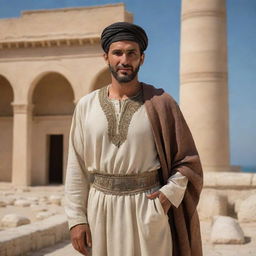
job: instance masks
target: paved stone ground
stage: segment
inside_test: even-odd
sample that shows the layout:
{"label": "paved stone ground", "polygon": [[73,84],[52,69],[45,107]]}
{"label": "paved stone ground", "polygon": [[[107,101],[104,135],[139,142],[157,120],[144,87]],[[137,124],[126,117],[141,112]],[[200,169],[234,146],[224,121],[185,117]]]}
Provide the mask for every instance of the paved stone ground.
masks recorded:
{"label": "paved stone ground", "polygon": [[[242,246],[236,245],[226,245],[222,246],[218,245],[219,246],[205,246],[204,249],[204,256],[255,256],[256,254],[256,247],[252,248],[247,248]],[[81,255],[73,249],[71,243],[70,245],[69,241],[64,241],[66,242],[59,243],[59,244],[52,247],[41,250],[41,251],[29,254],[26,256],[44,256],[42,255],[49,256],[77,256]]]}
{"label": "paved stone ground", "polygon": [[[241,225],[246,237],[247,242],[243,245],[215,245],[211,244],[209,240],[210,232],[210,222],[201,222],[202,235],[203,239],[203,255],[206,256],[256,256],[256,223],[249,223]],[[73,249],[69,241],[65,241],[50,247],[44,249],[40,251],[31,253],[26,256],[68,256],[72,255],[73,256],[77,256],[81,255]]]}
{"label": "paved stone ground", "polygon": [[[30,219],[31,223],[37,221],[36,216],[39,211],[33,210],[33,206],[43,208],[45,211],[53,213],[53,215],[60,214],[64,214],[64,210],[62,204],[63,204],[64,190],[63,185],[55,186],[38,186],[26,188],[19,187],[21,188],[14,187],[9,183],[0,182],[0,200],[4,200],[13,199],[15,200],[20,199],[30,202],[30,206],[25,207],[6,204],[8,205],[5,207],[0,207],[0,221],[5,214],[14,213],[19,215],[24,216]],[[62,198],[61,205],[55,204],[50,202],[50,196],[58,196]],[[0,231],[6,229],[0,225]]]}
{"label": "paved stone ground", "polygon": [[[247,242],[243,245],[214,245],[210,243],[210,239],[211,223],[206,221],[201,221],[201,228],[203,243],[204,256],[256,256],[256,223],[248,223],[240,224],[245,234],[246,240]],[[63,196],[63,186],[32,187],[29,191],[24,191],[21,189],[13,188],[10,184],[0,183],[0,196],[10,196],[26,198],[36,196],[40,198],[44,196],[48,197],[51,195],[58,195]],[[26,255],[29,256],[72,256],[76,256],[81,255],[73,249],[69,241],[64,241],[48,248],[45,248],[39,251],[35,252],[31,252]],[[7,207],[0,207],[0,217],[7,213],[18,213],[30,217],[31,220],[35,222],[34,217],[30,207],[19,207],[9,206]],[[49,204],[49,202],[42,202],[46,207],[51,208],[57,212],[55,213],[63,213],[63,207],[56,205]]]}

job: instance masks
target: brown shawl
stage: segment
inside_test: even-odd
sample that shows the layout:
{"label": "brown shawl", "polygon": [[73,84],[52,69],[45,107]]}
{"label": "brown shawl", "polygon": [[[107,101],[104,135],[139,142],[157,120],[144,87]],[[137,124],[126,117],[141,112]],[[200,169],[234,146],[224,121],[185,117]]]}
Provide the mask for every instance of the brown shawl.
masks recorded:
{"label": "brown shawl", "polygon": [[182,202],[178,208],[172,206],[168,212],[170,228],[171,228],[173,244],[173,256],[202,256],[202,250],[199,219],[196,208],[203,183],[203,174],[199,156],[194,143],[192,136],[183,116],[175,100],[161,89],[157,89],[151,85],[143,84],[143,91],[145,104],[148,116],[151,123],[155,142],[161,165],[163,185],[167,183],[167,179],[177,171],[187,177],[189,182]]}

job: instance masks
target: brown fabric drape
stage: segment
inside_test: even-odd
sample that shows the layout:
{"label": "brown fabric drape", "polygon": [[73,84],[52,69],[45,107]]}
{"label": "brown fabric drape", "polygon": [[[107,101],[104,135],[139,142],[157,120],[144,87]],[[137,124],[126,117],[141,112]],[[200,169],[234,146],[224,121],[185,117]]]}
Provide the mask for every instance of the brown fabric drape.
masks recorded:
{"label": "brown fabric drape", "polygon": [[143,83],[143,92],[145,104],[148,116],[151,123],[155,142],[161,165],[162,185],[166,184],[169,177],[178,171],[188,178],[188,185],[182,202],[178,208],[172,206],[168,213],[170,226],[172,234],[173,246],[173,256],[202,256],[202,250],[200,229],[200,225],[196,207],[198,203],[203,184],[203,174],[199,156],[190,131],[182,114],[177,104],[173,98],[162,90]]}

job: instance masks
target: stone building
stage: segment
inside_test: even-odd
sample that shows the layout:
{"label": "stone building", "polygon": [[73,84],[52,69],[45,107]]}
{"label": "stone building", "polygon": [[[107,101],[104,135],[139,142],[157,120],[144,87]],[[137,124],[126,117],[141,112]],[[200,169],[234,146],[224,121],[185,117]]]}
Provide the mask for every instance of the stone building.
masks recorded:
{"label": "stone building", "polygon": [[20,18],[0,19],[0,181],[11,182],[16,185],[40,185],[54,183],[63,183],[67,156],[68,138],[72,114],[76,102],[84,95],[97,88],[110,83],[110,76],[102,56],[103,53],[100,46],[100,36],[102,29],[113,22],[122,21],[132,21],[132,15],[126,11],[123,4],[117,4],[94,7],[31,11],[23,12]]}
{"label": "stone building", "polygon": [[[100,45],[100,36],[102,29],[113,22],[122,21],[132,22],[133,18],[131,14],[126,11],[124,4],[115,4],[102,6],[82,8],[76,8],[23,12],[21,17],[12,19],[0,19],[0,181],[11,182],[16,185],[40,185],[54,183],[63,183],[67,156],[68,138],[72,113],[76,103],[83,95],[110,83],[110,76],[102,56],[102,51]],[[180,106],[190,127],[200,154],[204,171],[208,172],[231,171],[235,168],[230,166],[229,137],[228,90],[226,20],[226,0],[211,0],[183,1],[182,3],[181,24],[180,86]]]}

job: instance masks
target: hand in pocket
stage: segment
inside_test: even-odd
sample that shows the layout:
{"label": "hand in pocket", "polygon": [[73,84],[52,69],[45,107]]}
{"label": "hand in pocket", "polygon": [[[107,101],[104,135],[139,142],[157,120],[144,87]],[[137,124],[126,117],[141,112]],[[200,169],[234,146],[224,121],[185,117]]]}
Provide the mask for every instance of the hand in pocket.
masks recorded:
{"label": "hand in pocket", "polygon": [[168,199],[162,192],[158,191],[155,192],[151,194],[149,194],[146,196],[150,199],[154,199],[158,197],[163,209],[165,214],[167,214],[168,211],[171,206],[171,202]]}

